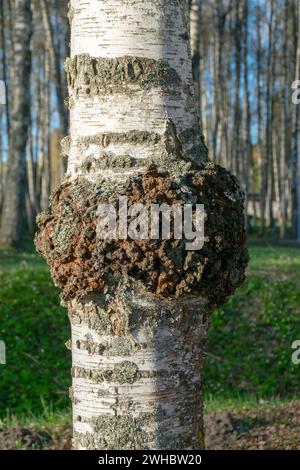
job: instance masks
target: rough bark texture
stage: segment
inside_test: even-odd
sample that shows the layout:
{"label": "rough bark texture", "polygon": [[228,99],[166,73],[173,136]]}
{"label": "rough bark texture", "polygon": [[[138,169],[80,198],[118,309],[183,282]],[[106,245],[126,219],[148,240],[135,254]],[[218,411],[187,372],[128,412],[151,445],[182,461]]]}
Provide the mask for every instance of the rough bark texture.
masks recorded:
{"label": "rough bark texture", "polygon": [[[67,304],[72,327],[73,385],[70,393],[73,403],[74,429],[74,448],[82,449],[203,449],[203,431],[201,385],[203,357],[208,317],[214,304],[218,304],[242,282],[247,256],[244,247],[242,196],[234,179],[224,170],[207,162],[207,150],[200,137],[194,99],[192,74],[187,31],[187,3],[177,0],[72,0],[69,14],[72,32],[71,58],[66,61],[70,97],[68,101],[71,115],[70,135],[62,141],[62,152],[69,157],[68,173],[63,184],[53,197],[51,210],[39,217],[40,232],[36,239],[36,245],[50,264],[53,276]],[[115,202],[121,194],[128,196],[129,204],[201,202],[207,205],[207,238],[204,251],[186,253],[182,241],[168,240],[135,241],[129,240],[97,241],[95,213],[99,202]]]}
{"label": "rough bark texture", "polygon": [[19,245],[21,239],[24,207],[26,183],[25,177],[26,171],[26,165],[25,161],[28,130],[30,123],[30,91],[29,82],[31,67],[31,60],[30,41],[32,29],[32,20],[30,4],[30,0],[19,0],[16,6],[14,22],[14,40],[15,44],[14,59],[14,71],[11,84],[12,94],[12,101],[10,113],[10,132],[11,140],[10,151],[7,166],[7,170],[5,192],[2,215],[0,235],[0,242],[11,245]]}
{"label": "rough bark texture", "polygon": [[[201,170],[185,170],[183,175],[164,172],[159,173],[154,164],[146,173],[131,179],[123,189],[112,184],[108,187],[105,180],[95,180],[92,184],[82,177],[73,182],[67,182],[53,194],[51,210],[39,216],[38,223],[41,231],[36,240],[36,245],[51,267],[52,276],[56,283],[63,291],[62,298],[67,301],[75,298],[80,299],[86,294],[95,290],[102,290],[110,286],[113,278],[122,279],[127,276],[140,282],[146,290],[166,299],[178,298],[184,295],[202,296],[209,299],[211,306],[219,306],[243,281],[247,258],[243,217],[243,196],[235,179],[226,170],[211,163],[206,163]],[[127,196],[128,208],[140,202],[150,209],[151,204],[166,204],[182,208],[186,204],[203,204],[206,212],[204,246],[201,250],[187,251],[185,238],[177,240],[173,237],[169,240],[121,240],[97,240],[97,209],[100,204],[109,201],[118,212],[118,199],[120,195]]]}
{"label": "rough bark texture", "polygon": [[203,429],[201,405],[201,373],[203,358],[203,345],[206,339],[207,325],[207,306],[203,300],[167,302],[134,290],[128,283],[125,289],[119,289],[118,294],[109,294],[88,298],[82,303],[72,302],[69,310],[72,327],[73,359],[72,377],[73,383],[70,395],[73,402],[74,424],[74,447],[80,449],[203,449]]}

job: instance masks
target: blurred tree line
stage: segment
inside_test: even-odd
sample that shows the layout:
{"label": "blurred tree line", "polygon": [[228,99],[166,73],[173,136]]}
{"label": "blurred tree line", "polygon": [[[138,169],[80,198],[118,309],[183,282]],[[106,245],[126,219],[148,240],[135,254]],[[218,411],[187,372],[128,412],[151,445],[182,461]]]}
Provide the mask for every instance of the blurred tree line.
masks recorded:
{"label": "blurred tree line", "polygon": [[278,232],[281,239],[289,235],[300,240],[300,163],[299,130],[299,107],[292,102],[292,84],[300,78],[300,0],[190,0],[191,39],[194,76],[196,84],[198,106],[202,125],[210,150],[211,158],[232,171],[239,179],[245,192],[248,229],[258,226],[261,236],[268,232],[272,237]]}
{"label": "blurred tree line", "polygon": [[64,68],[65,57],[69,55],[70,31],[68,17],[68,0],[0,0],[0,48],[1,70],[0,77],[7,85],[7,102],[5,110],[2,105],[0,111],[0,192],[1,221],[0,240],[9,245],[19,246],[26,230],[33,234],[35,226],[35,217],[38,212],[47,209],[50,192],[60,183],[66,166],[60,154],[60,139],[68,133],[68,111],[64,103],[67,95],[67,89]]}
{"label": "blurred tree line", "polygon": [[[300,107],[292,102],[292,84],[300,79],[300,0],[188,0],[193,70],[200,122],[212,159],[231,170],[239,179],[246,195],[246,219],[249,231],[256,229],[263,235],[297,238],[300,243],[300,140],[299,117]],[[68,111],[64,104],[67,94],[63,61],[69,54],[69,41],[68,0],[0,0],[0,79],[7,83],[7,105],[0,107],[0,203],[1,217],[0,240],[10,245],[19,246],[25,230],[34,233],[36,213],[47,208],[50,192],[58,185],[64,172],[66,163],[61,156],[60,139],[68,133]]]}

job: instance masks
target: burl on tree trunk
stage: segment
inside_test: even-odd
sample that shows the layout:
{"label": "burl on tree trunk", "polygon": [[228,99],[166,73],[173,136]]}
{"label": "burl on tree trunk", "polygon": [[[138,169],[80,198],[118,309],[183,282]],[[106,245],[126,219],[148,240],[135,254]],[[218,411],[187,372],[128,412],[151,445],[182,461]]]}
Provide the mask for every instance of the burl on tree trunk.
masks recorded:
{"label": "burl on tree trunk", "polygon": [[[70,93],[71,134],[63,140],[63,153],[69,156],[68,173],[59,189],[52,195],[50,211],[39,216],[36,246],[49,263],[54,281],[62,290],[62,297],[68,308],[72,331],[72,389],[74,433],[73,445],[77,449],[202,449],[204,445],[202,410],[202,374],[203,356],[210,314],[243,282],[248,257],[245,242],[243,197],[235,178],[224,169],[208,161],[206,148],[201,138],[195,108],[186,19],[185,3],[178,0],[88,0],[72,0],[71,5],[72,46],[71,57],[66,63]],[[184,239],[99,239],[97,231],[97,211],[100,204],[109,203],[117,209],[120,196],[127,197],[128,207],[140,203],[149,208],[151,204],[169,205],[204,204],[206,216],[204,245],[201,250],[187,251]]]}

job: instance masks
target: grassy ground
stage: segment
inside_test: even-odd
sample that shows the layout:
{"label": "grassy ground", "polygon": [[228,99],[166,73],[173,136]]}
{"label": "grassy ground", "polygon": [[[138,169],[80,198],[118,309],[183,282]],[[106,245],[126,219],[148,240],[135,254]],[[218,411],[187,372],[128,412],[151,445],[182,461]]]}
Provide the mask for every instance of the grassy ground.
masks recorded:
{"label": "grassy ground", "polygon": [[257,399],[275,397],[299,396],[300,367],[292,364],[291,359],[292,351],[291,346],[293,341],[300,338],[300,249],[291,247],[251,246],[250,251],[251,258],[247,282],[236,293],[225,306],[213,315],[209,338],[205,375],[206,392],[216,400],[220,400],[252,396]]}
{"label": "grassy ground", "polygon": [[6,350],[7,362],[6,366],[0,365],[0,419],[8,414],[33,413],[37,414],[42,413],[45,406],[51,403],[58,409],[65,409],[69,403],[66,393],[70,380],[70,356],[64,345],[70,336],[66,310],[59,305],[59,292],[53,287],[47,267],[38,255],[27,253],[16,253],[9,251],[0,251],[0,339],[6,343]]}
{"label": "grassy ground", "polygon": [[[227,409],[239,415],[260,413],[265,410],[284,409],[292,399],[300,399],[300,367],[291,363],[291,343],[300,337],[300,249],[292,246],[274,246],[251,243],[250,248],[251,258],[247,282],[229,301],[225,306],[213,314],[208,346],[208,353],[205,370],[206,398],[206,413]],[[37,254],[29,253],[19,253],[1,250],[0,255],[0,339],[6,342],[7,350],[7,366],[0,365],[0,428],[25,425],[48,429],[69,429],[69,403],[67,392],[70,382],[70,355],[64,345],[70,335],[66,310],[59,305],[59,293],[53,286],[46,266]]]}

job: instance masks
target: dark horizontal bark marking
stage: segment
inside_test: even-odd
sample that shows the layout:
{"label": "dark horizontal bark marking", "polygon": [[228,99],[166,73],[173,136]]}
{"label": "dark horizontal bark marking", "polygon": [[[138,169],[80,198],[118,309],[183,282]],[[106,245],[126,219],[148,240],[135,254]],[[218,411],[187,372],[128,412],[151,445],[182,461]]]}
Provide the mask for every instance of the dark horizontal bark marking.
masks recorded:
{"label": "dark horizontal bark marking", "polygon": [[195,383],[195,371],[191,369],[187,368],[187,370],[178,370],[177,364],[174,363],[170,369],[150,370],[138,370],[138,367],[132,362],[128,361],[124,361],[115,365],[115,368],[106,368],[102,370],[98,369],[91,369],[77,366],[73,366],[71,370],[71,374],[73,378],[83,378],[99,384],[104,382],[111,383],[128,384],[132,384],[139,380],[146,379],[152,379],[156,378],[165,379],[169,382],[169,386],[173,386],[176,378],[178,380],[178,384],[176,388],[180,389],[183,385],[185,389],[189,385],[193,388],[195,385],[200,386],[201,380],[200,375]]}
{"label": "dark horizontal bark marking", "polygon": [[132,362],[128,361],[124,361],[116,365],[111,369],[109,368],[101,370],[97,369],[94,370],[81,367],[72,367],[71,372],[73,378],[83,378],[88,379],[96,383],[106,382],[110,383],[129,384],[133,384],[136,380],[140,378],[141,373],[138,371],[138,367]]}
{"label": "dark horizontal bark marking", "polygon": [[112,144],[121,144],[125,143],[140,144],[157,144],[161,142],[162,137],[159,133],[144,131],[132,130],[127,132],[121,133],[114,132],[108,133],[100,133],[93,136],[83,136],[78,139],[78,144],[88,147],[90,145],[98,145],[105,148]]}
{"label": "dark horizontal bark marking", "polygon": [[124,361],[124,362],[116,365],[115,368],[111,369],[108,368],[103,370],[96,369],[94,370],[76,366],[72,367],[71,372],[73,378],[83,378],[91,380],[92,382],[99,383],[105,382],[112,383],[121,383],[119,384],[131,383],[131,384],[138,380],[146,378],[165,377],[169,375],[167,371],[139,371],[134,363],[128,361]]}
{"label": "dark horizontal bark marking", "polygon": [[[192,145],[197,140],[199,129],[194,127],[187,129],[182,132],[178,132],[172,120],[168,119],[166,122],[166,128],[164,134],[159,134],[154,132],[133,130],[121,133],[116,132],[106,133],[100,133],[89,136],[82,136],[76,139],[76,146],[83,151],[87,149],[91,145],[96,145],[106,150],[112,144],[152,145],[156,146],[161,148],[161,156],[158,160],[154,158],[146,163],[143,159],[136,158],[130,155],[118,156],[110,152],[100,158],[90,157],[76,169],[88,173],[94,170],[103,170],[113,168],[118,169],[149,166],[149,164],[154,163],[166,168],[170,166],[170,157],[174,157],[176,161],[180,160],[184,167],[183,170],[188,171],[184,163],[188,161],[200,161],[199,156],[201,153],[203,144]],[[70,135],[61,140],[61,148],[62,156],[69,156],[72,141]],[[185,151],[185,146],[191,146],[189,150]]]}
{"label": "dark horizontal bark marking", "polygon": [[170,92],[176,87],[180,93],[181,79],[175,70],[168,65],[165,61],[145,58],[127,56],[116,58],[94,58],[87,54],[82,54],[66,60],[65,65],[69,87],[74,91],[76,95],[82,94],[86,96],[95,96],[106,92],[110,93],[120,93],[131,94],[136,88],[146,90],[155,87],[160,87]]}
{"label": "dark horizontal bark marking", "polygon": [[99,171],[112,170],[117,173],[121,173],[126,169],[137,169],[138,171],[145,170],[154,165],[158,167],[162,171],[169,172],[170,174],[183,175],[192,169],[192,162],[179,161],[174,158],[165,159],[163,155],[156,157],[151,157],[146,159],[142,158],[135,158],[128,155],[123,155],[119,156],[110,153],[102,156],[101,159],[89,157],[83,162],[75,167],[75,171],[82,176],[89,174],[97,173]]}

